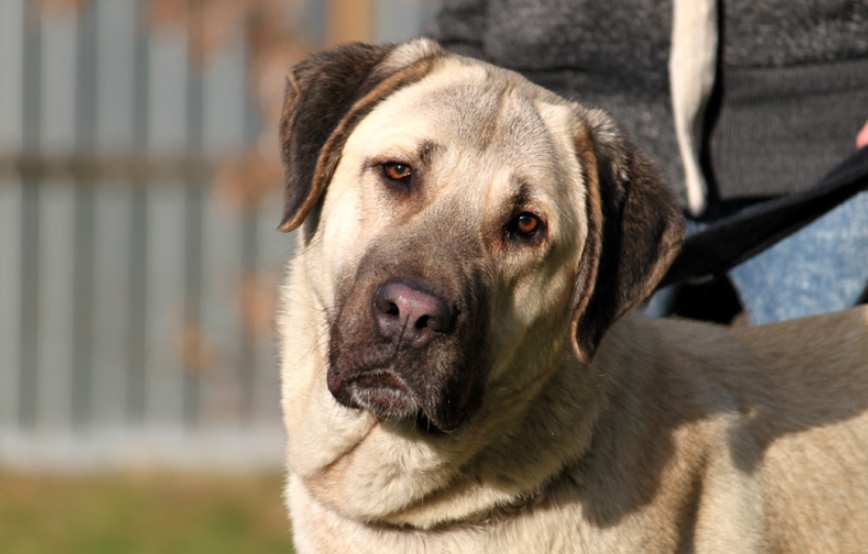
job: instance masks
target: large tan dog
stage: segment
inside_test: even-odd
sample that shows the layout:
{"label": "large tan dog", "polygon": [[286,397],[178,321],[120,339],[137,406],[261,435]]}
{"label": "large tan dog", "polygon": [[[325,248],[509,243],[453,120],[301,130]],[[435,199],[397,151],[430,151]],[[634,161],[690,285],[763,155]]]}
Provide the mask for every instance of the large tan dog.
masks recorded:
{"label": "large tan dog", "polygon": [[348,46],[314,56],[291,71],[280,134],[288,188],[283,230],[299,229],[281,318],[283,399],[288,440],[288,503],[299,553],[615,553],[868,552],[868,313],[865,309],[757,328],[732,329],[681,321],[652,320],[630,311],[650,293],[676,253],[683,235],[682,221],[652,165],[618,134],[605,115],[566,101],[507,71],[444,52],[433,42],[421,40],[393,47]]}

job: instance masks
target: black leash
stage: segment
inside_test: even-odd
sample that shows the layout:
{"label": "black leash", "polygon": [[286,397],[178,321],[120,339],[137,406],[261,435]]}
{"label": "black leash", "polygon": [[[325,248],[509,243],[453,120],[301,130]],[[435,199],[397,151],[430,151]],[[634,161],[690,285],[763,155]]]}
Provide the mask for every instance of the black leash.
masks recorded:
{"label": "black leash", "polygon": [[817,219],[861,191],[868,189],[868,147],[864,147],[846,159],[827,174],[815,185],[805,190],[768,201],[723,219],[698,232],[688,236],[680,252],[657,288],[682,283],[705,281],[722,276],[730,269],[756,255]]}

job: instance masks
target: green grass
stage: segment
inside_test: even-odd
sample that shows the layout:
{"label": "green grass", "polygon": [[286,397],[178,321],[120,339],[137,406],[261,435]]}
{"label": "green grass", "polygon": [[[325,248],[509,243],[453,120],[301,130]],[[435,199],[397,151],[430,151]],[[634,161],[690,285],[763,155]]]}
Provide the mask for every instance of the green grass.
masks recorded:
{"label": "green grass", "polygon": [[213,476],[166,474],[73,478],[26,476],[0,472],[0,554],[186,554],[293,553],[288,522],[281,498],[282,479],[279,475],[259,476]]}

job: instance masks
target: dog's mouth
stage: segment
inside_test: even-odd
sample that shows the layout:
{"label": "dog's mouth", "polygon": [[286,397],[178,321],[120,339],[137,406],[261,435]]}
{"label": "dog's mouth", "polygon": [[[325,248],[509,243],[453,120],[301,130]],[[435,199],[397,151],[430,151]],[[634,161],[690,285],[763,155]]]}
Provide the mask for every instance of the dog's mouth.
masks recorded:
{"label": "dog's mouth", "polygon": [[420,404],[411,390],[400,376],[389,370],[375,370],[344,379],[338,376],[333,367],[328,370],[328,387],[333,396],[341,403],[351,408],[364,409],[383,419],[396,418],[404,418],[414,416],[420,411]]}
{"label": "dog's mouth", "polygon": [[413,422],[414,428],[430,435],[438,435],[456,428],[461,421],[447,421],[438,415],[436,407],[427,405],[399,375],[390,369],[375,370],[346,378],[339,377],[334,368],[329,368],[327,375],[328,390],[339,403],[350,408],[366,410],[381,420],[407,420]]}

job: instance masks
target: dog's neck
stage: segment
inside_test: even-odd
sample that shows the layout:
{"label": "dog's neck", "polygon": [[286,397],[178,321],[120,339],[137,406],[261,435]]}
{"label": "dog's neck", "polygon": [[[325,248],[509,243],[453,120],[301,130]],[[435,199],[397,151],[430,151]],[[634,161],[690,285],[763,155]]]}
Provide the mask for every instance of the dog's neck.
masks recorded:
{"label": "dog's neck", "polygon": [[[285,335],[314,346],[310,356],[298,362],[311,368],[284,368],[284,375],[293,375],[283,383],[290,471],[302,479],[313,498],[344,516],[360,520],[427,529],[495,514],[501,509],[515,509],[537,495],[568,466],[578,463],[591,443],[596,423],[608,400],[612,383],[619,381],[610,371],[619,364],[608,363],[609,374],[597,373],[595,365],[582,366],[571,353],[567,341],[555,356],[547,378],[527,383],[505,383],[488,388],[482,409],[455,432],[441,435],[428,434],[407,421],[379,421],[365,411],[348,409],[336,403],[326,388],[325,348],[320,334],[322,313],[312,300],[308,306],[294,306],[293,317],[280,321]],[[602,348],[597,355],[612,360],[626,355],[621,340],[616,348]],[[532,442],[525,439],[531,435],[539,438]]]}

